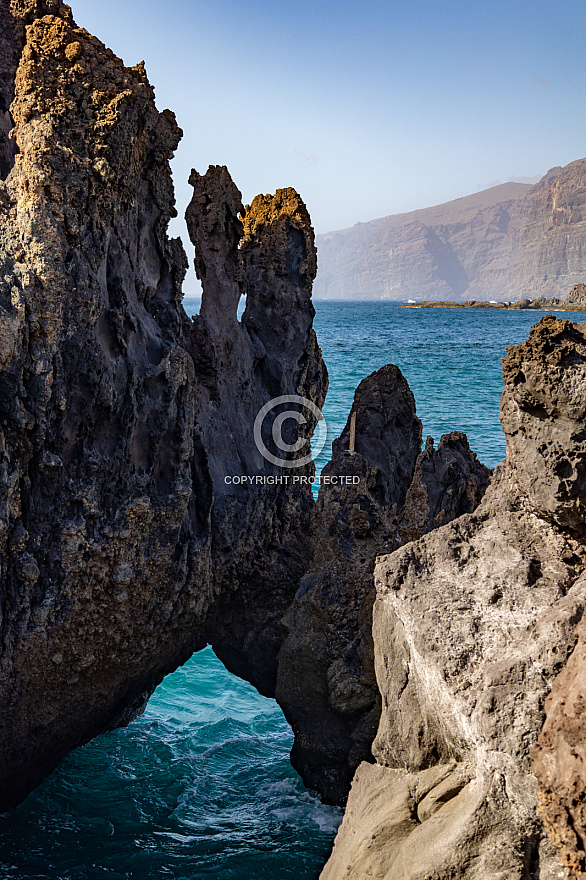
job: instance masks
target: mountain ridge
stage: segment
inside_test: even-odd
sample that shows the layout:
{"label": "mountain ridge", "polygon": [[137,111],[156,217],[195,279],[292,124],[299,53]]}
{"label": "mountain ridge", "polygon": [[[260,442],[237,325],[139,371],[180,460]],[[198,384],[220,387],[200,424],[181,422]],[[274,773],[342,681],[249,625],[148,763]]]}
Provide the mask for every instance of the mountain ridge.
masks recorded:
{"label": "mountain ridge", "polygon": [[553,167],[535,184],[509,182],[431,207],[385,217],[317,236],[319,270],[315,286],[315,299],[447,300],[451,301],[503,299],[514,302],[529,297],[564,297],[573,285],[584,280],[583,266],[586,253],[586,223],[583,217],[583,206],[586,202],[586,159],[580,159],[564,167]]}
{"label": "mountain ridge", "polygon": [[[330,236],[348,232],[357,228],[381,223],[391,219],[408,217],[438,210],[458,203],[471,202],[482,196],[503,191],[503,200],[516,197],[531,189],[536,185],[512,181],[508,181],[465,196],[461,196],[435,205],[403,212],[399,212],[372,219],[368,221],[359,221],[349,227],[324,233],[318,234],[316,238],[326,238]],[[509,194],[504,196],[505,188]],[[493,204],[492,199],[486,204]]]}

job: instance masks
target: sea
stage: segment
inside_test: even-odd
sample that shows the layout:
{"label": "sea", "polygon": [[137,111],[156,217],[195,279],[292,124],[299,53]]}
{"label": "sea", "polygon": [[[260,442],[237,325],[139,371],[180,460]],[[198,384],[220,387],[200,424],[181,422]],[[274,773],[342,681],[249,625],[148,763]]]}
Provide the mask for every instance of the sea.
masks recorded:
{"label": "sea", "polygon": [[[19,808],[0,818],[0,880],[211,880],[316,880],[329,852],[342,815],[341,809],[321,804],[317,795],[306,789],[289,763],[292,733],[276,703],[259,695],[251,686],[228,673],[208,647],[163,681],[151,699],[144,714],[127,728],[103,735],[73,753]],[[328,439],[316,462],[318,471],[329,458],[332,439],[341,432],[351,407],[354,391],[360,380],[389,362],[399,366],[414,393],[425,436],[439,437],[453,430],[464,431],[479,459],[492,468],[505,456],[505,444],[499,420],[499,400],[502,388],[501,361],[508,347],[523,341],[543,313],[532,311],[403,309],[390,302],[317,301],[314,327],[329,371],[330,387],[323,412]],[[186,312],[196,314],[200,301],[185,300]],[[560,313],[559,317],[581,322],[583,313]]]}

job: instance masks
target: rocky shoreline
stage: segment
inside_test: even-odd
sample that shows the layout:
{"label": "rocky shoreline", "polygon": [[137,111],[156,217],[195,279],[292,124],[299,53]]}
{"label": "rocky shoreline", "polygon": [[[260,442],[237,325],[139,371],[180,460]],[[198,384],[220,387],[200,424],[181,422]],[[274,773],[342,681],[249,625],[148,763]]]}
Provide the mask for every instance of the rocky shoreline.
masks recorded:
{"label": "rocky shoreline", "polygon": [[552,298],[524,299],[514,302],[496,302],[476,301],[472,300],[463,302],[443,301],[425,301],[403,304],[399,307],[418,309],[422,308],[443,309],[492,309],[548,311],[565,312],[577,312],[586,311],[586,284],[576,284],[565,299]]}
{"label": "rocky shoreline", "polygon": [[[391,880],[579,877],[584,865],[582,724],[583,625],[575,635],[586,604],[586,448],[586,339],[584,326],[546,317],[505,358],[501,417],[507,440],[507,458],[491,477],[458,431],[423,445],[413,395],[398,368],[390,364],[362,381],[325,475],[350,478],[322,483],[317,504],[310,494],[314,465],[298,453],[311,436],[327,391],[327,372],[313,328],[312,286],[318,265],[309,211],[294,189],[258,196],[247,207],[225,167],[192,174],[193,198],[185,214],[203,292],[201,313],[191,321],[180,306],[187,259],[180,242],[166,234],[175,211],[169,161],[182,135],[170,110],[159,112],[143,64],[130,68],[77,24],[61,0],[0,0],[2,30],[0,159],[0,582],[0,811],[18,805],[74,748],[137,717],[162,678],[209,642],[226,667],[280,703],[296,735],[292,761],[305,780],[330,803],[349,804],[324,877]],[[304,418],[283,420],[282,398],[304,398]],[[266,408],[267,419],[255,436],[258,413]],[[236,307],[244,294],[247,308],[239,321]],[[285,448],[274,440],[282,428]]]}

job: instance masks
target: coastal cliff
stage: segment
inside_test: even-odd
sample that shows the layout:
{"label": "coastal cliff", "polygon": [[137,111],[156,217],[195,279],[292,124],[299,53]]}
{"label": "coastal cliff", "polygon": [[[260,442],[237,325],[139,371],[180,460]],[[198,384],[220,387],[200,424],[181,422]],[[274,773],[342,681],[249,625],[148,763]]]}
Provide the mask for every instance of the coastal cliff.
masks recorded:
{"label": "coastal cliff", "polygon": [[575,284],[582,282],[586,250],[586,218],[582,215],[586,186],[586,159],[581,159],[563,168],[553,168],[535,185],[507,183],[442,205],[358,224],[351,228],[317,236],[320,266],[315,288],[315,298],[339,299],[442,300],[455,302],[500,300],[515,301],[527,298],[561,298]]}

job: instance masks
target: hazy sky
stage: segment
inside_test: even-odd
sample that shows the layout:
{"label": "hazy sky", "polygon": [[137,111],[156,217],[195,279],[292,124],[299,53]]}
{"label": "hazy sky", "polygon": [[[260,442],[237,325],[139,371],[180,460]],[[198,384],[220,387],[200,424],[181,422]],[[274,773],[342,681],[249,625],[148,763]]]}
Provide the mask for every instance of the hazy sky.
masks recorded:
{"label": "hazy sky", "polygon": [[209,164],[226,164],[247,202],[258,192],[272,192],[280,186],[295,186],[306,202],[318,233],[391,214],[433,205],[512,179],[532,177],[586,155],[586,68],[582,61],[586,32],[586,6],[583,1],[459,0],[373,0],[330,2],[323,0],[164,0],[71,0],[76,21],[108,44],[129,66],[144,59],[160,108],[173,108],[185,135],[173,164],[179,210],[182,215],[191,193],[186,183],[191,166],[204,173]]}

